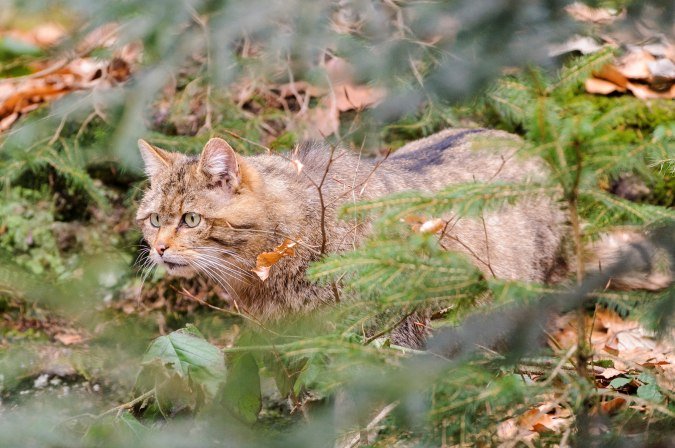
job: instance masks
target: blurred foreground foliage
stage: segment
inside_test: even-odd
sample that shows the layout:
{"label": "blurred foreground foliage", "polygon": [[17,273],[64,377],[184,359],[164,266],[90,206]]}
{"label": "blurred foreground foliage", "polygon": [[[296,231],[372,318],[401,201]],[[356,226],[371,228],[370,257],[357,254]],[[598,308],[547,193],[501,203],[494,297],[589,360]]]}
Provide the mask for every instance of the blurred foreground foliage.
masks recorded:
{"label": "blurred foreground foliage", "polygon": [[[673,235],[675,112],[670,102],[584,95],[582,79],[612,56],[605,52],[566,62],[560,71],[547,56],[545,43],[558,41],[579,27],[564,16],[562,1],[475,2],[253,1],[96,2],[65,0],[55,5],[35,0],[8,3],[4,19],[30,24],[52,15],[71,25],[87,24],[53,52],[70,50],[82,35],[111,20],[124,25],[119,45],[141,39],[146,60],[131,82],[108,90],[72,94],[51,106],[29,114],[0,138],[0,176],[3,182],[0,220],[0,307],[3,313],[0,369],[2,393],[1,446],[332,446],[337,438],[353,447],[379,430],[375,446],[495,445],[503,441],[502,424],[545,403],[553,408],[541,414],[565,423],[561,430],[526,432],[508,440],[515,444],[573,443],[579,446],[638,446],[671,442],[675,412],[672,384],[639,365],[612,387],[601,388],[570,366],[574,359],[568,349],[544,347],[546,325],[556,313],[601,306],[638,317],[664,335],[672,330],[673,288],[654,294],[602,292],[608,273],[556,288],[487,279],[461,257],[441,249],[435,235],[421,234],[399,220],[413,208],[428,219],[449,212],[479,216],[483,210],[534,193],[519,185],[460,185],[431,196],[412,193],[344,209],[345,220],[363,213],[376,219],[372,238],[354,252],[330,256],[313,266],[311,274],[317,281],[342,281],[344,298],[336,308],[267,325],[231,311],[217,290],[202,283],[165,280],[158,272],[141,279],[135,264],[142,243],[133,222],[134,203],[144,185],[134,141],[141,135],[170,150],[196,153],[211,135],[226,135],[242,153],[291,149],[304,131],[292,118],[297,111],[268,106],[261,94],[241,105],[236,98],[242,82],[262,87],[301,80],[325,84],[324,60],[334,55],[347,59],[356,70],[355,79],[388,88],[388,97],[376,109],[345,114],[336,141],[373,153],[454,125],[497,127],[523,135],[526,150],[545,159],[554,176],[537,193],[562,191],[566,210],[588,223],[580,237],[589,241],[613,225],[636,225],[651,229],[656,243],[675,254]],[[426,353],[393,345],[388,335],[402,317],[434,311],[434,336]],[[0,54],[3,73],[22,74],[26,63],[46,55],[20,48]],[[635,2],[629,5],[630,18],[652,14],[668,25],[674,9],[665,2]],[[613,186],[628,174],[643,182],[648,192],[632,201],[613,195]],[[604,412],[606,402],[620,398],[633,406],[620,412]],[[505,76],[501,68],[529,66]],[[475,348],[500,343],[500,352]],[[649,8],[666,7],[660,15]]]}

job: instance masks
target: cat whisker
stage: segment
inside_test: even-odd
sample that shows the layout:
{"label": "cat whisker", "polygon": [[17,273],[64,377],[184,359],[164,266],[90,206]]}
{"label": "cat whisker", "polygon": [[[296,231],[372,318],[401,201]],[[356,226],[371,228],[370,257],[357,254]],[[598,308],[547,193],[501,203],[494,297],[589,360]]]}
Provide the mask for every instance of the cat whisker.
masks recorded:
{"label": "cat whisker", "polygon": [[246,277],[249,273],[245,271],[236,265],[232,265],[232,267],[225,265],[225,267],[222,263],[230,264],[219,258],[202,254],[195,258],[208,264],[209,267],[216,271],[224,274],[228,274],[238,280],[248,284],[246,281]]}
{"label": "cat whisker", "polygon": [[224,251],[216,248],[208,247],[194,247],[195,252],[201,256],[207,256],[218,260],[218,261],[229,265],[244,272],[248,272],[248,270],[241,266],[231,261],[218,256],[219,255],[223,255],[230,256],[245,266],[248,266],[250,263],[242,257],[234,253],[230,253],[229,251]]}
{"label": "cat whisker", "polygon": [[[232,270],[240,273],[246,276],[250,276],[250,272],[238,265],[215,255],[207,253],[199,253],[198,256],[209,260],[214,262],[219,265],[223,267],[228,267]],[[227,266],[222,266],[223,264]]]}
{"label": "cat whisker", "polygon": [[232,257],[240,261],[245,264],[248,264],[248,261],[241,256],[235,252],[227,249],[211,246],[201,246],[193,248],[195,249],[205,250],[213,253],[224,254]]}
{"label": "cat whisker", "polygon": [[149,258],[149,249],[145,248],[140,250],[138,255],[132,267],[136,268],[142,264],[146,264],[145,263]]}
{"label": "cat whisker", "polygon": [[150,263],[144,265],[142,272],[141,284],[139,290],[139,298],[138,296],[139,302],[142,296],[143,287],[147,278],[152,272],[156,266],[156,264],[150,259],[148,259]]}
{"label": "cat whisker", "polygon": [[[239,297],[236,291],[223,275],[213,270],[213,266],[206,262],[206,260],[192,259],[190,263],[194,263],[193,267],[194,266],[201,269],[206,275],[211,278],[229,293],[229,294],[234,295],[237,300],[239,300]],[[224,282],[227,286],[227,287],[222,283]],[[197,269],[199,273],[200,269]]]}
{"label": "cat whisker", "polygon": [[220,277],[222,277],[225,282],[227,275],[249,286],[250,284],[245,277],[243,277],[237,272],[227,268],[220,265],[218,259],[216,262],[205,259],[201,259],[201,262],[207,266]]}

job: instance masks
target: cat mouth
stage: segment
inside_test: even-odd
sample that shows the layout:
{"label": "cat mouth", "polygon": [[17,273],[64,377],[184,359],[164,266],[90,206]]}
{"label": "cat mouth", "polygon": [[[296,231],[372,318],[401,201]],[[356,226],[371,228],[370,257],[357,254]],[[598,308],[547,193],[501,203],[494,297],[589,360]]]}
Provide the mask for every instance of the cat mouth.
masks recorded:
{"label": "cat mouth", "polygon": [[164,265],[168,268],[171,269],[175,269],[185,267],[189,266],[187,264],[183,264],[179,263],[165,261],[163,260]]}

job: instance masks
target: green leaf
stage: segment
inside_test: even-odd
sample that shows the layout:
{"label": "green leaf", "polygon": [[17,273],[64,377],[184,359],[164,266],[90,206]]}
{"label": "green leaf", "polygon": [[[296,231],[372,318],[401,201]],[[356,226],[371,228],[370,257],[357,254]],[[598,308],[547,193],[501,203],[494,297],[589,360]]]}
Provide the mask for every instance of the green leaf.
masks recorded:
{"label": "green leaf", "polygon": [[228,357],[228,377],[221,393],[222,400],[227,408],[231,410],[234,414],[247,423],[251,424],[256,422],[257,418],[262,406],[262,401],[260,385],[259,368],[255,358],[249,353],[244,352],[233,354]]}
{"label": "green leaf", "polygon": [[642,398],[642,399],[654,402],[658,402],[662,401],[663,397],[659,390],[657,385],[652,383],[653,384],[646,384],[642,386],[637,389],[637,393],[638,397]]}
{"label": "green leaf", "polygon": [[[326,356],[320,353],[317,353],[310,356],[294,384],[293,389],[296,396],[300,394],[303,389],[313,389],[316,384],[321,378],[321,374],[325,369],[328,363]],[[386,344],[387,348],[390,344],[389,338],[383,338],[382,345]],[[314,389],[313,392],[317,392]]]}
{"label": "green leaf", "polygon": [[294,357],[288,356],[283,358],[274,354],[269,354],[261,358],[267,370],[273,375],[275,382],[280,393],[283,397],[287,397],[294,392],[294,386],[298,377],[307,363],[308,358],[303,356],[298,356]]}
{"label": "green leaf", "polygon": [[0,60],[18,56],[38,56],[42,54],[42,50],[38,47],[30,43],[7,36],[0,38]]}
{"label": "green leaf", "polygon": [[655,383],[655,377],[651,374],[647,372],[643,372],[636,378],[643,383],[649,384],[651,383]]}
{"label": "green leaf", "polygon": [[137,420],[133,415],[127,411],[122,413],[115,419],[119,426],[121,426],[126,429],[131,433],[137,438],[138,438],[142,435],[148,431],[148,428]]}
{"label": "green leaf", "polygon": [[205,387],[208,397],[213,398],[225,377],[225,367],[223,354],[219,349],[205,340],[194,326],[189,326],[156,339],[152,342],[143,358],[145,364],[157,359],[161,360],[164,365],[168,366],[182,377],[187,378]]}
{"label": "green leaf", "polygon": [[617,377],[612,380],[609,385],[611,387],[614,389],[618,389],[628,384],[633,380],[629,378]]}
{"label": "green leaf", "polygon": [[594,365],[601,367],[606,368],[614,367],[614,363],[613,360],[596,360],[598,361],[594,361]]}

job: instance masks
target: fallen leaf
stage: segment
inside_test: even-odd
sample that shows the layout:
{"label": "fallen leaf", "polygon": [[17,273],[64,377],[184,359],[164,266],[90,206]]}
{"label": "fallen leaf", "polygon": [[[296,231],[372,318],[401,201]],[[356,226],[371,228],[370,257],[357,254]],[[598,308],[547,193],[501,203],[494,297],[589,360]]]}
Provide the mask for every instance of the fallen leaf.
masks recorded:
{"label": "fallen leaf", "polygon": [[574,19],[578,21],[597,24],[609,24],[617,20],[625,18],[626,14],[626,10],[624,9],[618,10],[610,8],[594,8],[579,2],[575,2],[565,7],[565,11]]}
{"label": "fallen leaf", "polygon": [[532,430],[540,434],[547,433],[553,433],[554,431],[543,424],[541,423],[537,423],[532,426]]}
{"label": "fallen leaf", "polygon": [[642,84],[628,83],[627,87],[637,98],[644,99],[675,99],[675,84],[673,84],[669,90],[664,92],[658,92],[651,89],[647,86]]}
{"label": "fallen leaf", "polygon": [[587,78],[584,84],[586,91],[593,94],[607,95],[614,92],[625,92],[626,89],[612,82],[601,79],[595,78]]}
{"label": "fallen leaf", "polygon": [[0,132],[5,131],[10,128],[15,121],[19,118],[19,114],[15,112],[6,116],[0,120]]}
{"label": "fallen leaf", "polygon": [[65,333],[59,333],[54,336],[54,339],[60,342],[65,345],[71,345],[80,343],[83,341],[83,337],[79,334],[71,332]]}
{"label": "fallen leaf", "polygon": [[283,84],[276,86],[279,91],[279,95],[284,98],[293,96],[305,93],[313,97],[319,97],[325,95],[328,91],[327,89],[312,85],[308,82],[304,81],[297,81],[289,83]]}
{"label": "fallen leaf", "polygon": [[419,231],[422,233],[426,233],[433,234],[437,233],[441,231],[445,228],[446,222],[439,218],[436,219],[428,220],[421,225]]}
{"label": "fallen leaf", "polygon": [[375,86],[359,85],[355,83],[354,79],[355,71],[352,65],[342,58],[334,57],[325,63],[324,67],[330,81],[332,93],[335,98],[335,107],[342,112],[352,110],[358,110],[377,103],[381,101],[386,95],[386,90]]}
{"label": "fallen leaf", "polygon": [[497,435],[501,441],[516,440],[527,440],[532,441],[545,433],[559,433],[568,428],[572,422],[571,414],[567,409],[563,408],[556,402],[545,403],[527,411],[520,416],[508,419],[500,423],[497,428]]}
{"label": "fallen leaf", "polygon": [[614,414],[622,408],[626,404],[626,400],[620,397],[618,397],[601,404],[601,409],[604,414],[610,414],[608,415]]}
{"label": "fallen leaf", "polygon": [[648,65],[649,62],[652,62],[656,59],[649,53],[640,49],[628,53],[620,58],[617,64],[617,68],[623,76],[630,79],[645,80],[649,79],[651,76],[651,72]]}
{"label": "fallen leaf", "polygon": [[[54,101],[69,93],[76,91],[110,87],[129,79],[141,57],[143,46],[139,43],[131,43],[114,52],[111,60],[104,60],[93,57],[78,57],[71,60],[59,59],[30,66],[35,72],[27,76],[7,79],[0,82],[0,132],[7,130],[20,116],[38,108],[41,104]],[[116,36],[105,38],[101,35],[98,43],[90,42],[91,49],[103,46],[113,46]],[[43,41],[48,38],[43,36]]]}
{"label": "fallen leaf", "polygon": [[298,243],[287,238],[283,243],[270,252],[265,252],[258,255],[256,261],[256,268],[251,270],[264,282],[269,276],[271,267],[285,257],[291,257],[295,255],[295,247]]}
{"label": "fallen leaf", "polygon": [[605,368],[603,372],[599,375],[607,379],[610,379],[626,373],[626,372],[613,368]]}
{"label": "fallen leaf", "polygon": [[622,88],[621,92],[626,90],[625,89],[628,83],[628,79],[624,73],[618,68],[613,64],[605,64],[598,72],[594,72],[593,75],[597,78],[603,79],[608,81]]}
{"label": "fallen leaf", "polygon": [[614,379],[610,382],[609,386],[616,390],[617,390],[631,383],[633,379],[629,378],[627,378],[619,377]]}
{"label": "fallen leaf", "polygon": [[359,110],[377,103],[381,101],[386,95],[385,89],[369,86],[342,85],[335,92],[336,102],[336,106],[340,111]]}
{"label": "fallen leaf", "polygon": [[303,122],[306,128],[305,135],[306,138],[316,138],[323,139],[333,134],[338,132],[340,123],[339,118],[339,112],[334,101],[330,101],[330,97],[324,97],[319,102],[316,107],[311,108],[303,115],[298,117],[298,121]]}
{"label": "fallen leaf", "polygon": [[551,46],[549,50],[549,56],[558,56],[577,51],[583,54],[591,54],[596,52],[603,48],[603,45],[599,44],[593,37],[583,36],[576,35],[565,42],[561,44]]}
{"label": "fallen leaf", "polygon": [[58,43],[66,34],[65,28],[58,24],[50,22],[40,24],[29,30],[25,31],[11,30],[1,33],[0,36],[4,37],[7,36],[17,40],[43,48],[51,47]]}

